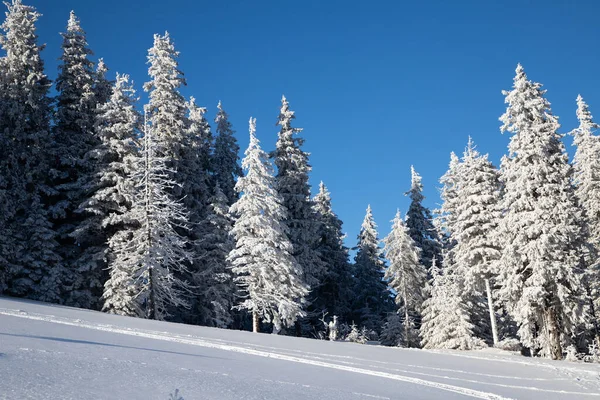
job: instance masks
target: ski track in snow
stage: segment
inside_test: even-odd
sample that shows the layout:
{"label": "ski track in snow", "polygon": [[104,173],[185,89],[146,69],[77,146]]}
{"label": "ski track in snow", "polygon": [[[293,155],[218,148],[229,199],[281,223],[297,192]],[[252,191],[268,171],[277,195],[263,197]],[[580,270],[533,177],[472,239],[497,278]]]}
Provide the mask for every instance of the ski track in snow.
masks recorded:
{"label": "ski track in snow", "polygon": [[[79,319],[58,318],[52,315],[29,313],[24,311],[0,308],[0,315],[29,319],[127,335],[204,347],[305,364],[406,382],[461,394],[475,398],[493,400],[501,400],[509,398],[492,393],[415,377],[420,376],[431,379],[438,379],[538,392],[541,396],[544,392],[578,396],[600,397],[600,393],[590,392],[588,387],[581,384],[581,379],[572,374],[591,373],[595,372],[565,367],[560,369],[556,366],[524,361],[495,358],[488,358],[466,355],[464,357],[490,361],[498,361],[547,367],[559,373],[564,372],[570,379],[564,377],[550,378],[528,378],[471,372],[458,370],[364,359],[356,357],[301,351],[255,344],[200,337],[191,335],[181,335],[165,332],[116,327],[108,324],[88,323]],[[494,382],[421,372],[397,368],[401,367],[435,371],[439,373],[448,372],[492,378],[537,381],[556,381],[560,380],[573,382],[586,391],[577,392],[573,391],[556,390]],[[363,393],[353,392],[352,394],[367,398],[389,399],[386,397],[376,396]],[[464,355],[447,352],[433,352],[441,354],[459,356]],[[279,384],[300,385],[293,382],[275,381]],[[366,365],[357,362],[364,361],[371,363]],[[598,377],[596,372],[595,379],[588,380],[596,382]],[[378,370],[366,369],[365,367],[380,369]],[[24,347],[21,351],[31,351]]]}

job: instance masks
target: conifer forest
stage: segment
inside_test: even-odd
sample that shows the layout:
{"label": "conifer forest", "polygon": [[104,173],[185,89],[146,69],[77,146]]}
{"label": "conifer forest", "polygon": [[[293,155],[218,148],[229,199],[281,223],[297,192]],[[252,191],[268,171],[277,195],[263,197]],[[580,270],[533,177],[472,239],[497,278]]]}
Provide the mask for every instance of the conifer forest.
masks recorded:
{"label": "conifer forest", "polygon": [[[498,166],[470,139],[463,151],[450,153],[447,172],[438,180],[442,206],[434,210],[425,206],[421,176],[413,167],[411,181],[404,184],[411,205],[393,216],[387,237],[381,236],[369,205],[357,238],[346,238],[335,208],[335,197],[322,181],[317,189],[310,186],[310,154],[305,150],[301,118],[296,119],[292,98],[272,99],[278,133],[268,144],[258,141],[256,120],[248,114],[248,126],[231,126],[226,102],[213,105],[181,94],[185,79],[178,63],[177,39],[164,32],[148,39],[147,76],[132,77],[123,72],[116,73],[89,47],[84,28],[74,11],[66,19],[57,78],[52,82],[44,65],[44,40],[35,33],[40,14],[22,0],[10,0],[0,31],[0,294],[121,315],[214,327],[329,340],[372,341],[388,346],[469,350],[488,346],[520,351],[526,355],[560,359],[577,356],[600,357],[600,139],[591,111],[581,95],[572,104],[580,125],[565,135],[541,84],[530,79],[519,63],[513,78],[506,76],[505,109],[498,109],[498,135],[504,132],[510,144]],[[249,148],[240,150],[238,135],[249,135]],[[575,155],[570,161],[564,143],[575,144]],[[144,84],[136,90],[133,80]]]}

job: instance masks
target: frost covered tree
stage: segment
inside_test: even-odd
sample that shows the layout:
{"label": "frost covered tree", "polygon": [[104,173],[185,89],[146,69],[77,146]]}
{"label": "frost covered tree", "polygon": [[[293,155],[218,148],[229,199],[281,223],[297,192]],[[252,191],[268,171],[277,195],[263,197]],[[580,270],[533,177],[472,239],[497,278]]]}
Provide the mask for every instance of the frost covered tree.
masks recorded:
{"label": "frost covered tree", "polygon": [[98,60],[94,77],[93,92],[94,90],[95,100],[97,105],[102,105],[110,100],[113,90],[113,82],[107,79],[106,75],[109,69],[107,67],[102,58]]}
{"label": "frost covered tree", "polygon": [[287,210],[287,215],[284,221],[289,230],[289,237],[293,247],[292,253],[302,268],[304,281],[312,290],[319,285],[324,274],[324,266],[316,251],[314,242],[316,226],[310,196],[310,186],[308,182],[308,176],[311,168],[308,162],[309,154],[302,150],[304,139],[298,135],[303,129],[292,127],[292,122],[295,118],[294,111],[290,110],[288,100],[283,96],[277,125],[281,127],[276,144],[276,149],[272,155],[277,171],[275,179],[277,190],[282,199],[283,205]]}
{"label": "frost covered tree", "polygon": [[204,234],[198,241],[197,248],[197,262],[200,267],[192,273],[193,281],[197,298],[193,300],[195,309],[193,313],[198,319],[198,324],[225,328],[230,326],[233,321],[231,310],[235,300],[236,291],[231,270],[231,265],[227,258],[234,246],[234,241],[230,234],[233,224],[229,209],[228,199],[217,183],[213,196],[210,200],[210,208],[204,223]]}
{"label": "frost covered tree", "polygon": [[437,230],[433,223],[431,211],[422,204],[424,197],[422,193],[423,188],[420,176],[411,165],[411,189],[406,194],[411,200],[406,216],[406,226],[408,227],[410,236],[421,250],[420,259],[421,264],[428,267],[431,266],[431,262],[434,257],[438,260],[441,260],[441,246]]}
{"label": "frost covered tree", "polygon": [[370,205],[369,205],[358,236],[354,266],[354,287],[353,318],[355,323],[377,332],[381,328],[383,319],[387,312],[391,310],[391,296],[383,279],[385,265],[382,252],[379,246],[380,241]]}
{"label": "frost covered tree", "polygon": [[388,314],[382,329],[382,332],[379,338],[381,345],[393,347],[401,347],[404,342],[405,333],[405,329],[400,316],[397,312],[393,312]]}
{"label": "frost covered tree", "polygon": [[145,126],[142,148],[139,152],[130,178],[135,185],[132,206],[125,217],[133,223],[123,230],[119,231],[109,239],[109,245],[114,255],[109,264],[110,278],[105,285],[103,310],[111,313],[131,315],[161,320],[167,316],[170,307],[188,307],[187,299],[190,289],[188,283],[177,278],[178,274],[184,274],[192,256],[187,250],[187,239],[178,232],[187,229],[187,213],[182,203],[171,195],[172,188],[176,184],[171,177],[172,173],[167,166],[167,157],[161,156],[159,151],[160,145],[154,138],[154,131],[152,127]]}
{"label": "frost covered tree", "polygon": [[424,266],[420,263],[419,256],[420,251],[416,246],[401,218],[399,210],[392,222],[392,228],[390,233],[384,240],[384,253],[389,263],[384,276],[389,285],[396,294],[395,299],[403,316],[404,335],[403,339],[405,347],[414,347],[419,345],[418,332],[414,329],[416,316],[418,318],[426,296],[425,289],[427,278],[427,272]]}
{"label": "frost covered tree", "polygon": [[187,125],[186,114],[188,110],[185,99],[179,91],[180,87],[186,84],[182,73],[178,68],[177,59],[180,53],[176,51],[168,31],[162,36],[155,33],[153,47],[148,50],[149,77],[152,79],[144,84],[144,90],[149,93],[149,102],[144,108],[155,136],[154,140],[157,144],[158,155],[171,158],[168,164],[170,169],[176,170],[181,156],[181,152],[186,142],[185,137]]}
{"label": "frost covered tree", "polygon": [[448,273],[448,270],[442,271],[436,264],[435,258],[430,269],[432,277],[431,282],[430,296],[424,303],[422,323],[420,328],[421,342],[422,346],[427,349],[452,349],[469,350],[481,346],[481,342],[473,338],[473,326],[469,319],[468,313],[460,295],[460,290],[454,277]]}
{"label": "frost covered tree", "polygon": [[585,287],[589,300],[590,313],[597,342],[600,343],[600,275],[598,255],[600,247],[600,137],[594,134],[599,127],[594,121],[588,105],[579,94],[577,98],[577,117],[580,125],[570,133],[574,136],[573,144],[577,148],[573,159],[574,177],[577,198],[584,211],[586,219],[585,227],[588,231],[588,240],[591,245],[590,257],[586,261]]}
{"label": "frost covered tree", "polygon": [[500,119],[502,123],[501,131],[507,131],[513,134],[510,140],[508,156],[503,159],[501,167],[501,177],[504,188],[504,196],[502,206],[504,213],[499,225],[499,230],[504,246],[499,266],[499,280],[502,284],[500,295],[518,326],[518,335],[522,343],[533,350],[553,359],[560,359],[573,331],[573,327],[581,321],[582,261],[584,232],[579,222],[582,216],[578,209],[571,180],[571,170],[561,137],[557,132],[559,125],[557,118],[552,115],[549,102],[545,99],[541,84],[528,80],[523,67],[518,64],[512,90],[503,92],[508,107]]}
{"label": "frost covered tree", "polygon": [[60,246],[61,255],[69,271],[66,283],[68,295],[65,300],[68,305],[90,308],[92,299],[90,279],[97,275],[95,271],[88,270],[89,264],[78,264],[84,247],[73,236],[74,231],[87,215],[77,212],[79,206],[87,197],[82,182],[87,182],[94,171],[93,162],[85,155],[99,145],[99,141],[94,131],[96,112],[96,102],[93,89],[94,83],[93,62],[88,58],[92,53],[88,46],[85,33],[82,29],[78,18],[71,12],[66,32],[62,34],[63,39],[61,60],[56,86],[58,92],[54,131],[54,145],[50,152],[54,158],[53,168],[50,172],[53,189],[50,210]]}
{"label": "frost covered tree", "polygon": [[[496,325],[496,317],[492,292],[496,275],[496,264],[501,254],[500,242],[496,232],[501,214],[499,205],[500,199],[500,188],[499,173],[489,160],[487,155],[481,155],[475,148],[473,142],[470,138],[460,166],[460,171],[455,188],[456,197],[453,208],[453,228],[450,239],[456,244],[451,251],[452,267],[453,273],[460,278],[460,284],[465,301],[469,300],[473,305],[473,313],[484,314],[483,309],[477,310],[481,305],[478,299],[485,296],[487,300],[487,309],[494,345],[498,344],[498,331]],[[472,322],[477,319],[472,315]]]}
{"label": "frost covered tree", "polygon": [[276,189],[272,168],[267,155],[261,148],[255,134],[255,119],[250,118],[250,143],[242,163],[246,175],[239,178],[236,184],[236,191],[242,195],[230,210],[237,219],[232,230],[236,243],[228,258],[232,265],[232,271],[236,274],[235,281],[247,298],[237,307],[249,311],[253,316],[253,332],[258,332],[260,319],[273,323],[276,330],[293,325],[298,317],[304,316],[303,305],[308,289],[302,279],[302,269],[292,254],[292,245],[287,236],[288,229],[284,222],[286,218],[286,210]]}
{"label": "frost covered tree", "polygon": [[8,9],[5,20],[1,26],[0,44],[5,54],[0,60],[0,239],[0,293],[4,288],[11,295],[58,302],[61,296],[60,287],[46,286],[40,281],[45,277],[56,276],[62,278],[62,267],[56,240],[46,209],[47,188],[46,183],[50,160],[47,156],[51,140],[50,130],[51,102],[49,95],[51,84],[44,71],[44,63],[40,55],[45,46],[39,45],[35,26],[40,16],[34,7],[25,5],[19,0],[4,3]]}
{"label": "frost covered tree", "polygon": [[80,268],[90,272],[88,278],[89,299],[85,302],[97,308],[96,302],[100,301],[107,278],[107,261],[113,258],[107,241],[119,231],[127,228],[130,223],[128,214],[133,202],[133,189],[131,179],[137,152],[137,146],[135,139],[139,134],[140,117],[135,108],[137,100],[133,85],[128,75],[118,75],[108,102],[98,106],[95,130],[100,141],[99,145],[88,152],[85,157],[94,164],[94,173],[89,176],[88,180],[80,182],[88,196],[80,205],[78,211],[86,213],[87,217],[80,223],[72,234],[76,241],[86,247],[77,261]]}
{"label": "frost covered tree", "polygon": [[342,231],[342,222],[332,209],[331,195],[322,181],[319,187],[319,192],[313,199],[314,209],[318,223],[317,236],[317,250],[323,262],[326,266],[326,273],[320,285],[315,289],[314,300],[310,307],[315,315],[326,313],[331,316],[337,316],[342,321],[348,321],[350,316],[352,297],[352,273],[348,259],[348,251],[343,242],[345,236]]}
{"label": "frost covered tree", "polygon": [[450,237],[455,230],[454,225],[454,221],[456,214],[456,204],[458,200],[457,191],[457,185],[460,174],[460,158],[453,152],[451,151],[449,167],[446,173],[439,179],[442,186],[440,193],[442,204],[439,210],[437,210],[438,217],[437,217],[443,239],[444,249],[447,250],[455,246]]}
{"label": "frost covered tree", "polygon": [[222,108],[221,102],[217,104],[218,112],[215,119],[216,127],[216,136],[212,158],[212,170],[214,174],[214,178],[218,183],[226,196],[230,205],[237,201],[238,195],[235,189],[235,183],[237,178],[243,175],[242,169],[239,164],[239,151],[240,149],[227,113]]}

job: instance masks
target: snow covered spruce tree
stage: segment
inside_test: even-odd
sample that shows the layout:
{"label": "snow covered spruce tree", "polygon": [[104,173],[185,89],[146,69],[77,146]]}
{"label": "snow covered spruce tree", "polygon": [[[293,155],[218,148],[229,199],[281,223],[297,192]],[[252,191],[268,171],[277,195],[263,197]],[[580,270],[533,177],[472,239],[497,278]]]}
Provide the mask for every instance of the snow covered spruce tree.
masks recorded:
{"label": "snow covered spruce tree", "polygon": [[[210,281],[206,279],[214,265],[215,260],[207,253],[212,251],[214,244],[210,242],[215,226],[208,220],[208,216],[211,212],[209,206],[211,190],[210,163],[210,152],[212,140],[212,136],[208,122],[204,117],[206,109],[198,106],[193,96],[187,104],[188,111],[183,142],[179,151],[180,158],[177,163],[177,175],[173,178],[181,184],[181,191],[176,191],[175,196],[181,198],[184,205],[188,211],[190,228],[187,234],[189,239],[190,249],[195,255],[193,262],[189,269],[190,276],[186,277],[194,288],[195,295],[190,299],[191,305],[190,310],[178,311],[179,316],[184,322],[197,324],[202,323],[210,323],[213,314],[210,303],[203,303],[204,295],[213,290]],[[226,270],[225,266],[221,265],[220,270]]]}
{"label": "snow covered spruce tree", "polygon": [[113,83],[106,76],[108,69],[102,58],[100,58],[97,63],[96,70],[94,76],[94,82],[93,89],[95,97],[95,100],[98,105],[102,105],[109,101],[111,97],[113,90]]}
{"label": "snow covered spruce tree", "polygon": [[[144,90],[149,93],[149,103],[145,106],[148,122],[151,126],[155,136],[153,140],[157,143],[157,155],[169,157],[168,168],[179,172],[178,165],[182,157],[181,152],[186,143],[186,133],[187,123],[186,114],[188,110],[185,99],[179,91],[180,87],[186,84],[182,73],[178,68],[177,58],[180,54],[176,50],[168,32],[162,35],[155,34],[153,47],[148,50],[148,59],[150,80],[144,84]],[[181,186],[171,188],[177,191]]]}
{"label": "snow covered spruce tree", "polygon": [[439,179],[442,186],[440,193],[442,204],[439,210],[437,210],[437,222],[440,228],[440,234],[442,235],[443,249],[447,251],[455,245],[450,238],[455,229],[455,224],[456,210],[458,198],[457,193],[457,185],[460,174],[460,158],[453,152],[451,151],[449,167],[446,173]]}
{"label": "snow covered spruce tree", "polygon": [[429,268],[434,257],[438,260],[441,260],[441,245],[438,233],[433,223],[430,210],[422,204],[424,197],[422,193],[423,187],[421,181],[421,177],[411,165],[411,189],[406,194],[411,200],[406,216],[406,224],[409,230],[409,234],[417,246],[421,249],[420,260],[421,264]]}
{"label": "snow covered spruce tree", "polygon": [[103,284],[108,280],[107,264],[114,256],[108,245],[108,239],[127,229],[131,223],[129,214],[133,201],[133,189],[131,180],[137,151],[135,138],[139,136],[140,117],[134,106],[137,101],[133,85],[128,76],[117,74],[117,79],[108,102],[97,107],[96,132],[101,144],[88,152],[85,158],[94,164],[94,173],[87,182],[82,182],[83,188],[89,195],[79,207],[78,211],[87,213],[87,217],[77,226],[72,235],[78,242],[85,244],[85,250],[77,261],[80,266],[86,265],[85,269],[91,272],[88,279],[91,298],[85,302],[99,308],[101,304],[96,305],[105,289]]}
{"label": "snow covered spruce tree", "polygon": [[272,168],[267,155],[260,147],[259,142],[255,135],[255,119],[250,118],[250,143],[242,163],[246,175],[239,178],[236,184],[236,191],[241,194],[240,199],[229,209],[236,218],[232,232],[236,240],[235,248],[230,252],[229,259],[232,264],[232,270],[236,275],[235,280],[246,298],[237,308],[248,310],[253,315],[253,332],[258,332],[260,319],[273,324],[276,332],[284,326],[292,326],[298,317],[304,316],[303,305],[308,289],[302,279],[302,268],[292,255],[292,245],[287,236],[288,229],[284,222],[286,218],[286,210],[276,189]]}
{"label": "snow covered spruce tree", "polygon": [[94,171],[93,161],[85,157],[89,152],[97,147],[100,143],[94,131],[97,104],[93,90],[94,80],[93,62],[88,58],[92,53],[88,46],[85,34],[77,17],[71,11],[66,33],[63,33],[62,54],[56,86],[58,93],[54,132],[55,145],[51,152],[54,159],[54,168],[50,171],[53,190],[51,212],[54,225],[57,231],[61,254],[69,273],[65,283],[68,294],[64,301],[69,305],[90,308],[95,301],[90,289],[96,285],[89,281],[95,279],[98,273],[82,254],[86,246],[73,237],[74,230],[88,215],[76,211],[87,197],[84,183],[89,181]]}
{"label": "snow covered spruce tree", "polygon": [[234,246],[234,242],[230,233],[233,223],[229,210],[228,199],[217,183],[214,190],[214,194],[210,201],[210,208],[203,222],[204,234],[198,241],[199,255],[197,261],[201,267],[193,273],[193,284],[197,286],[194,290],[197,298],[193,300],[196,322],[203,325],[225,328],[229,327],[233,321],[232,310],[237,292],[231,271],[231,265],[227,258]]}
{"label": "snow covered spruce tree", "polygon": [[578,200],[583,209],[586,219],[585,227],[588,231],[588,239],[591,246],[589,257],[586,261],[586,270],[584,283],[588,298],[588,302],[592,319],[593,333],[600,346],[600,274],[598,254],[600,249],[600,138],[593,132],[600,127],[594,122],[589,107],[580,95],[577,98],[577,116],[580,126],[571,132],[574,138],[573,143],[576,149],[573,161],[575,187]]}
{"label": "snow covered spruce tree", "polygon": [[518,334],[522,343],[536,353],[556,359],[562,359],[563,350],[569,342],[574,326],[581,321],[582,297],[582,287],[581,278],[584,249],[584,233],[580,223],[581,216],[570,180],[571,170],[561,137],[557,132],[559,125],[557,118],[553,116],[540,84],[528,80],[523,67],[518,64],[512,90],[503,92],[506,96],[507,109],[500,119],[502,123],[501,131],[507,131],[513,134],[509,144],[509,155],[503,159],[501,167],[501,178],[504,185],[504,197],[502,207],[505,211],[499,225],[499,230],[504,246],[499,266],[499,280],[502,284],[500,295],[518,326]]}
{"label": "snow covered spruce tree", "polygon": [[45,205],[48,190],[46,185],[49,162],[47,150],[51,142],[50,127],[51,108],[49,94],[51,82],[45,74],[41,52],[45,46],[39,45],[35,26],[40,16],[34,7],[25,5],[19,0],[14,0],[10,3],[5,3],[8,9],[5,20],[1,26],[0,44],[6,55],[0,59],[0,267],[0,293],[6,289],[8,294],[55,302],[60,301],[63,273],[60,257],[57,253],[57,244]]}
{"label": "snow covered spruce tree", "polygon": [[228,114],[223,109],[220,101],[217,106],[218,112],[215,119],[216,127],[216,136],[212,158],[212,169],[214,173],[214,178],[218,183],[228,200],[229,205],[233,204],[238,199],[238,195],[235,189],[235,183],[237,178],[243,175],[242,169],[239,164],[239,152],[240,148],[234,135],[235,132],[228,118]]}
{"label": "snow covered spruce tree", "polygon": [[[473,142],[470,138],[464,154],[457,179],[453,223],[454,227],[450,238],[457,244],[451,249],[452,271],[458,281],[464,301],[472,304],[471,321],[477,322],[477,333],[481,339],[485,339],[482,326],[490,326],[494,345],[498,345],[498,335],[492,290],[496,273],[496,264],[501,254],[501,247],[496,232],[501,213],[499,205],[500,197],[500,189],[499,174],[486,155],[481,155],[475,148]],[[487,308],[482,299],[487,297]],[[486,323],[479,322],[484,319]]]}
{"label": "snow covered spruce tree", "polygon": [[187,213],[182,203],[170,193],[176,184],[171,177],[172,173],[167,166],[167,157],[161,156],[160,143],[154,140],[154,127],[146,125],[144,129],[143,146],[137,158],[130,179],[135,183],[132,207],[124,217],[136,224],[129,224],[126,229],[119,231],[109,239],[109,245],[114,256],[109,265],[111,278],[106,282],[104,294],[104,310],[111,313],[137,316],[161,320],[168,316],[168,310],[172,307],[188,307],[189,285],[177,277],[187,273],[186,269],[192,255],[187,250],[187,239],[178,232],[187,229]]}
{"label": "snow covered spruce tree", "polygon": [[393,347],[401,347],[404,343],[403,337],[406,337],[405,328],[402,322],[400,315],[396,312],[392,312],[388,314],[388,315],[383,326],[382,332],[379,338],[381,345]]}
{"label": "snow covered spruce tree", "polygon": [[332,209],[331,195],[322,181],[319,187],[319,193],[314,197],[313,202],[318,224],[317,235],[317,249],[323,263],[327,265],[325,276],[313,295],[314,301],[310,306],[315,315],[327,314],[329,318],[338,317],[341,322],[349,322],[352,299],[352,276],[348,256],[348,250],[344,245],[344,235],[342,231],[342,222]]}
{"label": "snow covered spruce tree", "polygon": [[354,323],[365,327],[369,330],[377,332],[381,329],[383,320],[387,312],[391,311],[392,307],[391,297],[386,284],[383,280],[385,264],[379,244],[379,239],[375,222],[369,204],[358,237],[357,251],[354,264],[354,285],[353,289],[354,297],[352,316]]}
{"label": "snow covered spruce tree", "polygon": [[437,266],[437,262],[434,257],[430,270],[432,275],[431,284],[431,295],[424,303],[423,316],[420,331],[422,346],[427,349],[453,349],[468,350],[484,345],[481,341],[473,338],[473,326],[469,319],[468,313],[460,295],[460,290],[453,276],[449,274],[448,270],[443,271]]}
{"label": "snow covered spruce tree", "polygon": [[425,289],[427,278],[427,273],[425,267],[419,261],[420,250],[417,248],[401,218],[399,210],[392,222],[392,229],[390,233],[384,240],[384,253],[389,263],[384,276],[390,286],[396,294],[396,303],[400,308],[399,312],[403,317],[404,335],[402,339],[405,347],[417,347],[419,344],[418,331],[415,324],[416,319],[420,319],[420,312],[426,296]]}
{"label": "snow covered spruce tree", "polygon": [[282,95],[282,103],[277,125],[281,127],[276,144],[276,149],[272,155],[277,171],[275,179],[277,190],[283,200],[283,205],[288,211],[285,222],[289,229],[289,237],[293,247],[293,254],[303,270],[304,281],[312,290],[318,286],[324,273],[324,266],[314,248],[314,241],[316,226],[310,196],[310,186],[308,182],[308,175],[311,169],[308,160],[309,154],[301,149],[305,139],[298,136],[302,129],[291,127],[292,122],[295,118],[294,111],[289,110],[289,104],[286,98]]}

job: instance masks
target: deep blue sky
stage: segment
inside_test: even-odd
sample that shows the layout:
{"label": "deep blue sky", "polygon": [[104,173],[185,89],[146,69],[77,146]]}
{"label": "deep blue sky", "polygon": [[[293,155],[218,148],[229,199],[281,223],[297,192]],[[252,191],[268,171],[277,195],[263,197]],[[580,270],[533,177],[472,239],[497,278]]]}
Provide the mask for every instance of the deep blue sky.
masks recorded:
{"label": "deep blue sky", "polygon": [[[109,0],[97,1],[65,0],[23,0],[44,14],[39,23],[40,38],[48,46],[44,56],[50,77],[55,78],[61,40],[58,32],[64,31],[70,10],[74,8],[88,34],[88,41],[97,58],[103,56],[111,71],[131,74],[139,91],[147,78],[146,54],[155,34],[169,30],[180,53],[180,66],[187,78],[186,96],[192,95],[209,110],[209,118],[213,119],[218,99],[230,115],[243,150],[247,145],[247,122],[250,116],[257,117],[257,133],[266,151],[274,147],[281,94],[285,94],[297,116],[296,126],[304,128],[305,149],[311,153],[313,192],[322,179],[332,192],[334,208],[345,223],[349,246],[354,244],[367,204],[371,203],[382,237],[387,234],[397,207],[404,213],[409,203],[403,193],[410,187],[410,164],[422,173],[427,205],[434,209],[439,202],[438,179],[447,169],[450,151],[462,152],[470,134],[482,152],[488,152],[496,165],[506,150],[509,137],[500,134],[498,118],[505,110],[501,89],[510,89],[516,63],[522,63],[530,78],[544,84],[555,114],[560,117],[563,133],[575,128],[575,98],[580,92],[600,119],[599,2],[593,0],[425,1],[377,1],[327,0],[281,1]],[[567,147],[571,152],[571,140],[567,137]]]}

